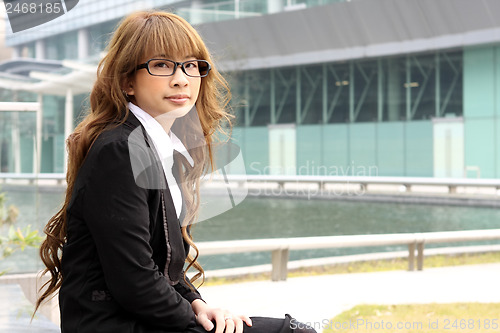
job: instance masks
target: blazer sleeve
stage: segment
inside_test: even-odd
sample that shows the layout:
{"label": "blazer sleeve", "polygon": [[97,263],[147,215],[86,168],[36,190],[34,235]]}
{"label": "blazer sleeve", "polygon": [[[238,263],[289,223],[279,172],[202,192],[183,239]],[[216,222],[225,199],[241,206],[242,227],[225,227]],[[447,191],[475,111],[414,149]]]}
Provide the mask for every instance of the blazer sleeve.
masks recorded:
{"label": "blazer sleeve", "polygon": [[[173,287],[190,303],[197,299],[203,300],[199,292],[198,291],[189,280],[188,278],[186,283],[186,281],[184,281],[183,275],[178,283]],[[189,288],[190,285],[193,289]]]}
{"label": "blazer sleeve", "polygon": [[[113,298],[128,312],[147,324],[167,330],[182,330],[196,323],[195,316],[190,304],[160,273],[152,258],[153,251],[150,245],[150,222],[148,202],[148,189],[141,188],[136,184],[130,160],[128,141],[108,142],[100,148],[90,176],[85,187],[83,203],[84,218],[94,239],[106,283]],[[144,163],[149,159],[144,148]]]}

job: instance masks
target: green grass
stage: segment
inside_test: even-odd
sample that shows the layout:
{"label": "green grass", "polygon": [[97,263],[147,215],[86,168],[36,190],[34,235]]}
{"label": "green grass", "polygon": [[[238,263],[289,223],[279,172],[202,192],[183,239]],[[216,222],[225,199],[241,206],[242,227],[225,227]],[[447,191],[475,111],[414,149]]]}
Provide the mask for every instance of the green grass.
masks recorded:
{"label": "green grass", "polygon": [[339,332],[345,333],[364,332],[381,332],[388,333],[392,332],[439,333],[459,332],[482,333],[500,332],[500,303],[456,303],[452,304],[422,304],[400,305],[359,305],[334,317],[328,322],[323,322],[321,328],[316,328],[318,332],[328,333]]}
{"label": "green grass", "polygon": [[[294,270],[289,270],[288,277],[294,277],[320,275],[327,274],[340,274],[355,273],[372,272],[396,270],[408,270],[408,263],[407,259],[392,259],[390,260],[383,260],[360,262],[313,267]],[[424,269],[438,267],[478,264],[491,263],[496,263],[500,262],[500,252],[494,252],[490,253],[451,255],[440,255],[425,257],[424,262]],[[224,277],[222,278],[214,277],[206,279],[204,286],[219,285],[229,283],[235,283],[255,281],[270,280],[271,276],[270,272],[258,274],[251,274],[235,277]]]}

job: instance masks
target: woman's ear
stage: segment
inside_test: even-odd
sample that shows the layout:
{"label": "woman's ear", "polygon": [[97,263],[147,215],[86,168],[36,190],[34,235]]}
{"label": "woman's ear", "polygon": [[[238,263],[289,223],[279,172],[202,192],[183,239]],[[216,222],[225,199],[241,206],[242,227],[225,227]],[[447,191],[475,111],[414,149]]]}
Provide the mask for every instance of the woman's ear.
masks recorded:
{"label": "woman's ear", "polygon": [[128,86],[123,90],[128,94],[126,95],[133,96],[135,94],[134,91],[133,86]]}
{"label": "woman's ear", "polygon": [[122,85],[122,91],[128,96],[134,95],[134,86],[132,81],[130,80],[126,80]]}

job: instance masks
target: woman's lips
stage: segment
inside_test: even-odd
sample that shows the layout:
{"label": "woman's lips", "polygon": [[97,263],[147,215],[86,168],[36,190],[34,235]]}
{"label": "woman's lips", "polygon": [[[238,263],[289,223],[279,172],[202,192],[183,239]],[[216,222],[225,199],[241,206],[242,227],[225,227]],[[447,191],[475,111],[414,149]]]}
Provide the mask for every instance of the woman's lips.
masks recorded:
{"label": "woman's lips", "polygon": [[172,102],[176,104],[183,104],[189,100],[189,96],[185,95],[171,95],[173,96],[168,96],[167,99]]}

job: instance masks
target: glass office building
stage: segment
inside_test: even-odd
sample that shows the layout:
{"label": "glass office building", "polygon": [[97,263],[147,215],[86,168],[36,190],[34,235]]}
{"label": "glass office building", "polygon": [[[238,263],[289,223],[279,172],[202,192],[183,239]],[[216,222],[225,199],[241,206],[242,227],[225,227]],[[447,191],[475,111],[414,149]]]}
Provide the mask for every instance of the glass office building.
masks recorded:
{"label": "glass office building", "polygon": [[[14,48],[15,59],[0,65],[1,101],[39,101],[43,106],[43,115],[40,172],[64,172],[64,139],[84,112],[96,65],[113,28],[123,16],[134,10],[156,8],[176,12],[196,26],[213,52],[218,66],[228,78],[233,94],[232,106],[237,116],[232,138],[242,149],[247,174],[348,175],[381,176],[465,177],[500,178],[500,121],[500,22],[493,13],[500,12],[500,2],[493,0],[478,1],[472,0],[353,0],[349,1],[287,0],[174,1],[170,0],[120,1],[87,0],[81,2],[67,14],[42,26],[14,34],[6,33],[6,44]],[[33,114],[0,113],[2,128],[0,135],[0,163],[2,172],[34,172],[35,155]],[[15,147],[20,147],[21,154],[15,154]]]}

